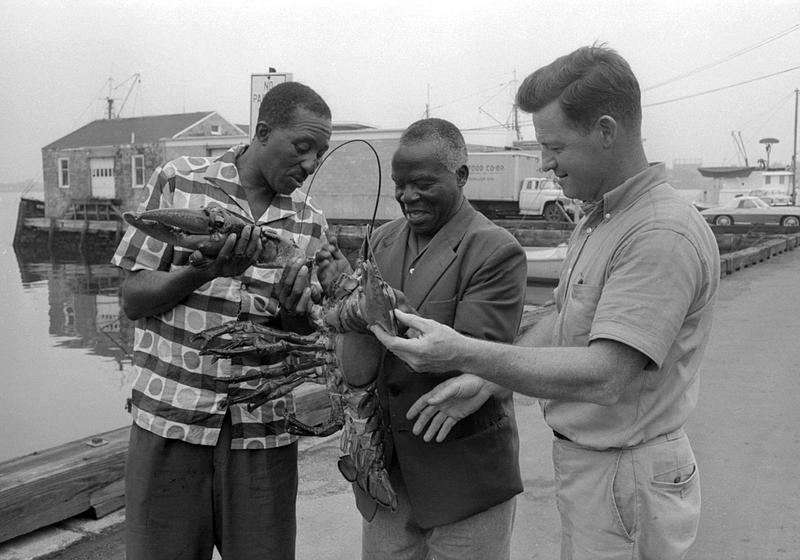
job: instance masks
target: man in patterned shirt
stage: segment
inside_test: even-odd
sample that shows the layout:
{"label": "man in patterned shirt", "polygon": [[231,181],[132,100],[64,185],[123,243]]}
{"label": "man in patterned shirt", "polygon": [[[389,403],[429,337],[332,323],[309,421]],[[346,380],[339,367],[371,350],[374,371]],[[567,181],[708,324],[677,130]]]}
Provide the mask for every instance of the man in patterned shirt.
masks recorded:
{"label": "man in patterned shirt", "polygon": [[130,227],[111,261],[127,271],[122,290],[123,310],[136,324],[134,347],[134,380],[130,405],[133,421],[126,474],[127,559],[210,559],[215,545],[227,559],[264,558],[294,558],[297,479],[297,437],[284,432],[283,415],[295,411],[291,393],[248,412],[244,404],[228,405],[229,378],[253,373],[255,367],[235,360],[217,360],[199,353],[195,333],[234,320],[255,320],[300,333],[310,331],[305,314],[311,295],[310,271],[300,260],[282,270],[251,267],[261,248],[259,225],[267,225],[294,239],[308,256],[327,255],[321,266],[347,267],[343,255],[325,240],[327,224],[322,214],[297,190],[316,167],[327,148],[331,132],[331,113],[325,101],[313,90],[294,81],[273,87],[263,98],[252,144],[233,148],[218,158],[181,157],[156,170],[148,185],[149,195],[140,209],[169,208],[197,208],[214,203],[253,220],[238,236],[230,234],[217,258],[210,258],[180,247],[168,245]]}

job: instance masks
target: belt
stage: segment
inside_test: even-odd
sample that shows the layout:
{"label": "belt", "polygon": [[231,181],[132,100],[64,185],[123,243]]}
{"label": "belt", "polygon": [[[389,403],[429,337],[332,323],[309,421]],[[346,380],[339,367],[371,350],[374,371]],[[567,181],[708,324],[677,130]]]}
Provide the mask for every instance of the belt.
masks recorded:
{"label": "belt", "polygon": [[[631,449],[665,441],[668,441],[680,438],[684,435],[684,430],[681,428],[677,430],[657,436],[647,441],[631,447],[627,449]],[[556,438],[562,440],[572,442],[572,440],[555,430],[553,430],[553,433]]]}

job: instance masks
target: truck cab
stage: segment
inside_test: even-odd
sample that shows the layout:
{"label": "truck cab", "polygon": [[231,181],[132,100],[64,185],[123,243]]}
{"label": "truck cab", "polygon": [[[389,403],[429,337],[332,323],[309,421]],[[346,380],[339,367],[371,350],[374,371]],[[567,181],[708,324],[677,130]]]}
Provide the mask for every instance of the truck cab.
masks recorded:
{"label": "truck cab", "polygon": [[573,201],[565,196],[561,188],[553,179],[546,177],[527,177],[523,181],[519,196],[519,208],[520,214],[541,216],[548,221],[574,221],[577,212],[577,207]]}

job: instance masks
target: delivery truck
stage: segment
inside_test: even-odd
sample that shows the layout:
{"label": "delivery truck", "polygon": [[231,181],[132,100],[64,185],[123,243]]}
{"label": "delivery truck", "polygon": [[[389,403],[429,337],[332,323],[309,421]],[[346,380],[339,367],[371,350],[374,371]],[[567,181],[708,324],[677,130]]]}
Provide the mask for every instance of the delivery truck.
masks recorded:
{"label": "delivery truck", "polygon": [[514,218],[524,216],[540,217],[549,221],[571,221],[575,214],[575,203],[565,196],[553,177],[542,172],[540,155],[513,151],[502,152],[473,152],[468,154],[469,178],[464,188],[465,196],[475,208],[491,219]]}

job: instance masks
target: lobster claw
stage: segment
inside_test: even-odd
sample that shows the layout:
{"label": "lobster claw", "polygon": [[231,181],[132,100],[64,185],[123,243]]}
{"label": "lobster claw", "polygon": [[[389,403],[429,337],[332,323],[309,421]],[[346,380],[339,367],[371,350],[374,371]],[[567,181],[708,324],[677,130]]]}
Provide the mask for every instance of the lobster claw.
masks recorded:
{"label": "lobster claw", "polygon": [[380,505],[389,508],[393,511],[396,511],[398,505],[397,496],[392,486],[387,473],[384,469],[371,469],[367,463],[370,461],[364,461],[365,464],[357,466],[351,456],[346,455],[339,458],[337,465],[342,475],[347,481],[355,484]]}
{"label": "lobster claw", "polygon": [[397,335],[397,324],[391,312],[398,305],[394,289],[384,282],[376,265],[370,261],[366,261],[362,264],[364,272],[361,278],[363,297],[359,302],[361,314],[368,325],[378,325],[391,334]]}
{"label": "lobster claw", "polygon": [[214,252],[218,253],[222,246],[226,236],[221,228],[215,228],[213,220],[207,209],[176,209],[165,208],[149,210],[139,213],[123,212],[123,219],[129,224],[152,237],[168,244],[201,251],[207,254]]}
{"label": "lobster claw", "polygon": [[[125,212],[122,216],[127,223],[154,238],[171,245],[199,251],[208,257],[214,257],[219,254],[229,234],[240,235],[246,225],[255,225],[252,221],[215,204],[200,208],[163,208],[150,210],[139,213]],[[259,226],[262,248],[256,259],[255,266],[266,268],[282,268],[292,261],[299,258],[305,259],[305,252],[298,247],[291,238],[285,237],[280,231],[264,226]]]}

